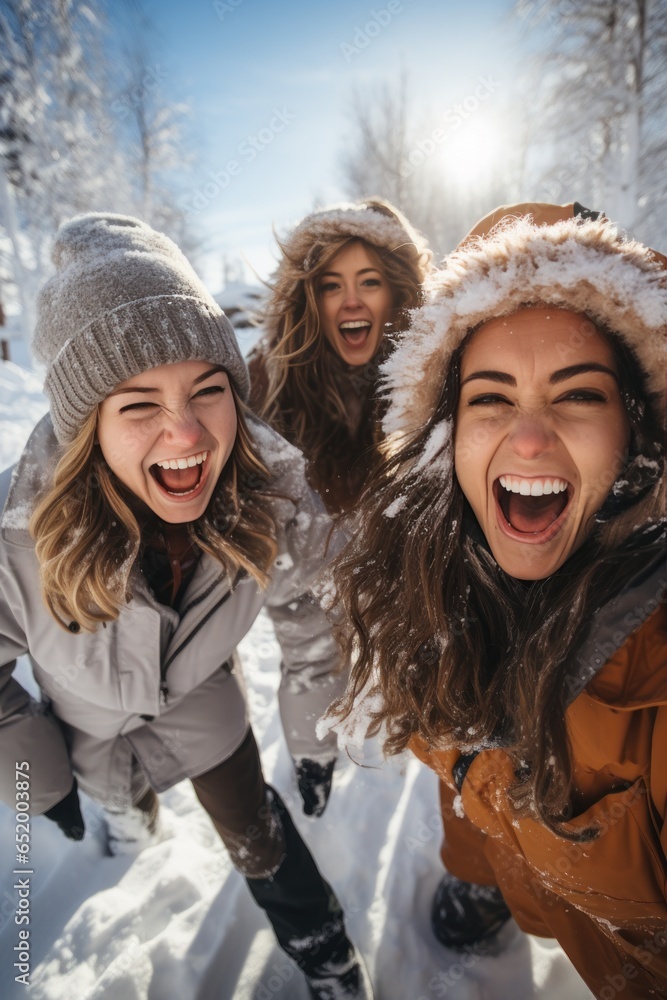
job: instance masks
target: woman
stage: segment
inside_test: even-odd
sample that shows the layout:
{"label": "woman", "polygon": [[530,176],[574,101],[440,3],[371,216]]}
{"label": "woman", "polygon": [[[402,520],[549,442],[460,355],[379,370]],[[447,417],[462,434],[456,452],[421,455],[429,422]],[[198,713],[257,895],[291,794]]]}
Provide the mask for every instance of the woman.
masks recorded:
{"label": "woman", "polygon": [[388,333],[407,327],[407,311],[422,302],[422,284],[432,261],[423,239],[399,212],[385,201],[372,199],[365,203],[336,206],[315,212],[303,219],[280,246],[282,253],[264,320],[266,338],[249,361],[252,385],[251,405],[276,429],[306,454],[310,482],[320,493],[330,511],[352,508],[367,478],[379,436],[374,407],[378,365],[389,351]]}
{"label": "woman", "polygon": [[[16,468],[3,514],[0,562],[0,623],[3,799],[14,802],[14,762],[27,764],[31,810],[54,820],[68,837],[79,840],[85,831],[76,786],[104,805],[109,823],[111,851],[117,851],[130,813],[143,818],[145,829],[155,829],[158,793],[188,776],[257,903],[266,910],[282,948],[303,968],[313,996],[371,997],[366,975],[345,932],[342,911],[330,886],[324,881],[277,792],[265,784],[234,651],[263,605],[271,615],[283,655],[280,709],[306,812],[321,815],[329,793],[335,750],[315,739],[314,723],[340,686],[339,659],[328,623],[309,589],[324,558],[330,525],[320,503],[305,482],[302,456],[247,411],[248,375],[231,327],[174,243],[138,220],[120,215],[89,214],[75,218],[60,228],[53,251],[57,272],[41,292],[35,346],[45,365],[50,412],[36,428]],[[46,703],[35,705],[12,676],[15,656],[27,653]]]}
{"label": "woman", "polygon": [[471,948],[512,915],[526,932],[556,938],[598,998],[667,996],[667,768],[667,679],[664,542],[664,431],[667,316],[667,261],[642,245],[622,238],[609,222],[549,206],[527,206],[489,231],[485,225],[448,259],[433,294],[385,366],[387,457],[362,499],[363,522],[337,572],[358,653],[348,693],[339,709],[351,727],[357,712],[386,727],[386,750],[392,754],[409,746],[442,780],[446,875],[436,895],[432,921],[441,941]]}

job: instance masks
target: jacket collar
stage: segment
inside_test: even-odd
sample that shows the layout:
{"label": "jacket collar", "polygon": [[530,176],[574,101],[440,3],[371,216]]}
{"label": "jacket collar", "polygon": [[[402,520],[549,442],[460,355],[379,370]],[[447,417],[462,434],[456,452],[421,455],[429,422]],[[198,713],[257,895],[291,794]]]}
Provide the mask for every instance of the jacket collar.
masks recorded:
{"label": "jacket collar", "polygon": [[605,605],[594,618],[587,636],[575,656],[575,661],[565,681],[569,689],[567,703],[571,703],[598,674],[609,660],[617,653],[635,631],[641,627],[664,601],[667,593],[667,570],[664,551],[661,551],[637,574],[629,581],[625,588]]}

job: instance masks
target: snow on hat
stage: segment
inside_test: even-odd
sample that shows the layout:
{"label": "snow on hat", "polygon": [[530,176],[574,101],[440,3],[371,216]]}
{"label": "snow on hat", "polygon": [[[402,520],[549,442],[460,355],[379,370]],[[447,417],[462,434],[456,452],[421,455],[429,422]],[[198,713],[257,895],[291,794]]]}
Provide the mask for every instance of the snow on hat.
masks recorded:
{"label": "snow on hat", "polygon": [[[392,251],[406,244],[413,245],[417,253],[430,255],[425,240],[398,210],[378,198],[367,202],[337,204],[316,211],[303,218],[280,244],[292,264],[299,262],[306,273],[317,259],[317,250],[333,240],[344,238],[360,238],[377,247]],[[281,269],[279,265],[278,277]]]}
{"label": "snow on hat", "polygon": [[36,354],[47,366],[44,390],[49,399],[55,433],[61,444],[73,440],[85,419],[118,383],[159,365],[189,360],[206,361],[224,366],[242,400],[249,396],[249,376],[231,325],[175,243],[136,218],[116,214],[90,213],[74,217],[59,228],[52,255],[57,271],[40,291],[34,345]]}
{"label": "snow on hat", "polygon": [[[445,262],[445,268],[432,276],[427,303],[413,312],[410,329],[399,336],[397,348],[382,367],[383,385],[389,404],[382,424],[391,452],[420,432],[435,412],[452,354],[470,330],[490,319],[511,314],[522,307],[543,304],[569,309],[583,314],[620,336],[636,355],[648,379],[649,391],[664,399],[667,358],[667,259],[639,243],[623,236],[614,224],[603,218],[573,216],[573,206],[525,205],[499,208],[480,222]],[[445,444],[440,433],[438,451]]]}

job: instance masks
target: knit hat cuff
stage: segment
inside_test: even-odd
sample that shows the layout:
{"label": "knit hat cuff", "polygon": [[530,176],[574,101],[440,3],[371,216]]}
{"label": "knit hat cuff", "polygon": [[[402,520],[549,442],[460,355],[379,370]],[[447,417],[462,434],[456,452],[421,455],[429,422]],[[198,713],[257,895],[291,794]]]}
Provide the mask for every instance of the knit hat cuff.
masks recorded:
{"label": "knit hat cuff", "polygon": [[60,444],[66,444],[73,440],[88,416],[116,385],[153,367],[190,360],[206,361],[223,366],[231,378],[240,397],[246,402],[249,395],[249,378],[246,365],[236,346],[234,331],[222,310],[194,297],[168,295],[153,297],[128,303],[102,315],[69,339],[58,353],[47,374],[44,390],[50,402],[54,429]]}

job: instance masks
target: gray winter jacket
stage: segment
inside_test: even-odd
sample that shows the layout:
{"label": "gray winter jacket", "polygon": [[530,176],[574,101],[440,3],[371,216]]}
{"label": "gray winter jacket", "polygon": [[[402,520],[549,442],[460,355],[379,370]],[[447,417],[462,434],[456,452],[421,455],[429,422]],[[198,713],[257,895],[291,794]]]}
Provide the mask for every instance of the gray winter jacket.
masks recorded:
{"label": "gray winter jacket", "polygon": [[[37,425],[13,474],[5,503],[9,474],[0,478],[0,569],[0,799],[15,804],[14,762],[29,761],[31,810],[37,815],[58,802],[71,788],[73,771],[87,794],[117,809],[126,806],[145,776],[157,792],[214,767],[238,748],[250,724],[239,664],[226,665],[263,605],[271,616],[282,653],[279,703],[285,736],[293,757],[334,758],[335,740],[317,741],[314,723],[344,687],[345,675],[339,669],[339,654],[327,620],[309,588],[336,544],[327,546],[331,524],[318,497],[306,483],[302,455],[260,420],[250,423],[262,459],[274,476],[272,490],[291,498],[273,500],[279,548],[268,589],[262,592],[251,578],[243,578],[234,589],[218,561],[203,553],[178,612],[157,602],[137,568],[133,574],[133,599],[123,607],[117,620],[91,633],[66,632],[55,622],[44,604],[38,577],[38,563],[27,527],[34,499],[52,470],[58,447],[48,414]],[[43,700],[36,703],[12,676],[17,656],[28,653]],[[159,690],[162,670],[166,691]]]}

